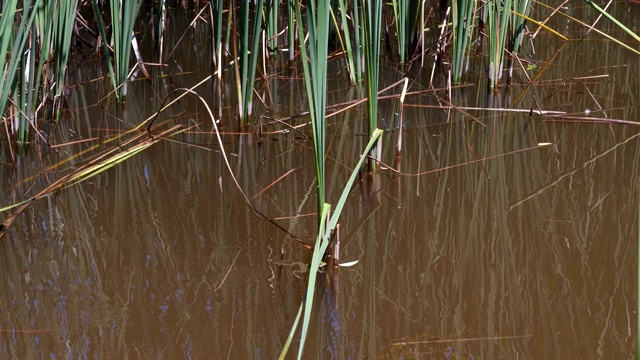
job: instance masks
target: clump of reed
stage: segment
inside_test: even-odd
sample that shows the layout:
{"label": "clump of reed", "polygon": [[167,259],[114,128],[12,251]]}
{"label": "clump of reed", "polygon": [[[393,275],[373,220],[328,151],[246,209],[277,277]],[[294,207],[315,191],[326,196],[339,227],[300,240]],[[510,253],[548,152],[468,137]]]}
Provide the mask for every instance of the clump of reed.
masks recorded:
{"label": "clump of reed", "polygon": [[[11,132],[19,143],[29,142],[29,128],[37,128],[39,119],[48,118],[46,114],[59,112],[66,83],[65,74],[72,48],[72,41],[78,8],[79,1],[9,0],[2,3],[0,35],[1,58],[5,75],[0,81],[0,114],[12,117]],[[261,53],[271,54],[286,46],[290,62],[297,55],[295,43],[303,41],[308,33],[299,32],[294,10],[300,0],[259,0],[255,2],[214,0],[209,3],[212,27],[213,63],[219,80],[224,67],[233,64],[236,71],[239,105],[238,113],[243,122],[247,122],[252,110],[255,75]],[[425,34],[441,32],[428,28],[429,18],[424,17],[426,2],[417,0],[393,1],[387,4],[368,0],[349,1],[339,0],[329,8],[345,56],[346,72],[354,86],[367,86],[369,134],[376,128],[377,108],[378,71],[384,43],[389,41],[388,26],[383,26],[382,16],[384,6],[392,16],[386,23],[394,25],[399,63],[411,63],[417,44],[426,47]],[[481,2],[477,0],[457,0],[439,3],[450,7],[451,18],[436,22],[442,26],[441,44],[451,43],[449,60],[453,85],[464,82],[472,52],[486,40],[488,60],[488,87],[495,88],[501,84],[512,56],[517,54],[528,22],[544,26],[528,16],[534,3],[529,0],[510,0],[499,2]],[[99,0],[91,0],[100,37],[96,45],[102,46],[109,77],[119,100],[125,100],[127,77],[131,70],[130,51],[135,39],[133,31],[143,0],[108,2],[108,9],[103,9]],[[167,9],[164,0],[155,2],[158,24],[155,35],[159,45],[159,59],[162,59],[162,42]],[[590,0],[584,0],[591,6],[637,40],[640,38]],[[113,29],[111,35],[105,31],[107,24]],[[226,55],[233,55],[233,60],[227,61]],[[232,52],[227,48],[232,42],[234,46]],[[281,4],[286,5],[286,11],[281,11]],[[283,29],[277,27],[282,23],[287,24]],[[285,22],[280,22],[280,17],[287,17]],[[481,36],[479,27],[483,22],[483,27]],[[618,41],[621,45],[631,48],[625,43]]]}
{"label": "clump of reed", "polygon": [[107,42],[108,37],[106,33],[104,21],[99,8],[97,0],[91,0],[98,25],[99,30],[103,40],[104,53],[108,64],[111,81],[119,99],[124,102],[127,92],[127,85],[126,83],[129,72],[129,67],[133,36],[133,29],[140,9],[142,4],[142,0],[118,1],[110,1],[111,26],[112,30],[111,43],[113,47],[113,54],[114,62],[112,66],[109,44]]}
{"label": "clump of reed", "polygon": [[[77,0],[67,1],[47,1],[41,0],[20,2],[14,0],[3,2],[0,18],[0,62],[4,76],[0,80],[0,114],[5,115],[10,103],[11,133],[18,144],[29,143],[29,128],[38,128],[38,118],[46,118],[49,112],[59,113],[61,104],[60,100],[65,88],[65,77],[70,51],[77,4]],[[39,108],[44,109],[44,114],[37,113]],[[52,107],[46,108],[46,103],[51,103]]]}
{"label": "clump of reed", "polygon": [[[301,324],[298,358],[302,357],[311,318],[317,276],[343,208],[360,170],[380,142],[383,133],[378,127],[379,68],[383,50],[383,2],[364,0],[352,1],[338,0],[339,24],[338,29],[351,83],[359,88],[366,85],[369,140],[334,206],[329,204],[326,194],[327,60],[329,56],[329,34],[333,10],[329,1],[297,0],[286,0],[286,30],[278,31],[280,4],[279,0],[232,1],[224,8],[226,2],[215,0],[208,4],[211,13],[213,47],[212,56],[216,74],[220,80],[223,69],[233,67],[238,91],[239,115],[243,122],[248,122],[252,109],[254,83],[260,54],[276,52],[281,45],[279,37],[283,34],[287,44],[289,60],[294,60],[298,52],[302,63],[311,127],[317,184],[317,234],[311,258],[307,288],[281,357],[286,354]],[[7,0],[2,3],[0,19],[0,63],[6,76],[0,77],[0,114],[8,114],[13,120],[12,129],[19,142],[27,142],[29,127],[36,127],[37,108],[49,100],[58,107],[65,87],[65,72],[71,48],[77,1]],[[480,39],[478,25],[483,19],[488,47],[488,83],[491,88],[498,87],[503,78],[508,57],[518,51],[532,4],[530,0],[507,0],[500,2],[482,2],[475,0],[454,0],[451,4],[451,19],[438,19],[441,45],[452,39],[451,64],[453,83],[462,83],[470,61],[474,39]],[[127,78],[130,71],[130,54],[133,32],[142,1],[109,1],[113,36],[107,36],[105,18],[97,0],[90,0],[100,33],[110,79],[119,99],[125,99]],[[426,20],[423,16],[425,1],[393,0],[391,5],[400,64],[410,63],[417,41],[425,45]],[[83,179],[127,159],[146,148],[146,137],[141,135],[124,156],[107,154],[99,161],[68,178],[72,182]],[[160,20],[166,17],[164,2],[160,0],[158,11]],[[223,30],[224,12],[227,16],[226,36]],[[163,22],[159,28],[157,38],[162,39]],[[233,43],[233,52],[226,50],[224,45]],[[165,135],[174,134],[179,129],[171,128]],[[227,64],[227,55],[234,57]]]}
{"label": "clump of reed", "polygon": [[[239,116],[242,121],[246,123],[252,112],[253,93],[257,63],[259,56],[260,34],[262,30],[262,24],[264,5],[264,0],[257,0],[256,5],[256,10],[250,13],[250,2],[240,0],[240,13],[234,22],[235,26],[238,30],[239,34],[239,39],[234,36],[234,57],[240,60],[236,62],[236,84],[238,89],[239,109]],[[253,13],[253,19],[250,18]]]}
{"label": "clump of reed", "polygon": [[[24,73],[20,74],[19,69],[21,65],[24,66],[31,61],[25,61],[23,55],[29,36],[29,32],[35,18],[35,12],[31,10],[30,1],[25,1],[27,7],[23,9],[21,16],[18,15],[18,0],[3,1],[2,12],[0,19],[0,63],[4,76],[0,77],[0,114],[5,114],[5,110],[13,92],[14,96],[14,103],[21,105],[22,91],[27,91],[30,87],[25,83],[26,77]],[[28,119],[17,111],[13,115],[12,128],[15,135],[17,133],[18,141],[24,141],[25,135],[28,130]],[[19,16],[19,20],[15,20],[16,16]],[[16,30],[14,32],[14,21],[15,23]]]}

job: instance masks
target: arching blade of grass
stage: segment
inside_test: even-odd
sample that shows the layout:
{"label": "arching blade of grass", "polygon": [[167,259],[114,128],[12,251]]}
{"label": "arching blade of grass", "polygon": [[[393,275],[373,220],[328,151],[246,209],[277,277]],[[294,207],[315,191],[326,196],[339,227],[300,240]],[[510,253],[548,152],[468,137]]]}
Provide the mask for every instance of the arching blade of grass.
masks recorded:
{"label": "arching blade of grass", "polygon": [[367,154],[380,142],[383,132],[381,129],[375,129],[372,136],[364,150],[362,155],[352,172],[350,177],[346,183],[332,215],[330,216],[329,212],[332,206],[328,204],[323,204],[320,219],[318,233],[310,267],[309,268],[309,278],[306,291],[302,301],[301,307],[297,314],[288,338],[278,359],[284,359],[287,353],[298,324],[302,317],[302,325],[300,347],[298,353],[298,360],[302,357],[306,336],[309,326],[317,276],[318,272],[322,265],[322,261],[323,257],[326,252],[330,242],[330,237],[337,224],[349,194],[358,176],[359,171],[367,158]]}
{"label": "arching blade of grass", "polygon": [[621,23],[615,18],[608,13],[592,1],[590,0],[585,0],[585,2],[591,6],[597,11],[611,21],[617,26],[628,34],[632,37],[637,41],[640,42],[640,37],[631,30]]}
{"label": "arching blade of grass", "polygon": [[331,232],[335,229],[338,223],[339,217],[343,209],[349,194],[358,176],[359,171],[362,167],[369,153],[382,142],[383,130],[376,128],[373,132],[368,143],[365,148],[361,156],[345,186],[341,195],[335,206],[333,214],[330,219],[329,230]]}

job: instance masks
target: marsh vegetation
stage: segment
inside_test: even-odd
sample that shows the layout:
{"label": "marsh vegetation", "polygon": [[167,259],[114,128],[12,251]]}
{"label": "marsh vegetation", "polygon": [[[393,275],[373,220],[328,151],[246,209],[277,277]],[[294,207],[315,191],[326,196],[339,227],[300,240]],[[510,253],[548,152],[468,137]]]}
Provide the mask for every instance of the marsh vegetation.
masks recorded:
{"label": "marsh vegetation", "polygon": [[4,276],[0,305],[4,312],[0,353],[19,358],[49,356],[96,356],[230,358],[404,358],[502,358],[631,357],[637,352],[637,289],[639,124],[638,119],[640,6],[633,2],[546,4],[528,1],[279,1],[81,1],[3,0],[0,18],[0,113],[3,117],[0,153],[3,222],[0,232]]}

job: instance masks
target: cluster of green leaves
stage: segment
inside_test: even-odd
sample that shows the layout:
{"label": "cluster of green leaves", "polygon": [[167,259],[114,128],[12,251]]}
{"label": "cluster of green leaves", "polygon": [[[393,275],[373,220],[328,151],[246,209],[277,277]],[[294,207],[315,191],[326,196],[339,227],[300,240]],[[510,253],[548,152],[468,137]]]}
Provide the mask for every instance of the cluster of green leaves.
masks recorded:
{"label": "cluster of green leaves", "polygon": [[0,114],[6,114],[8,103],[13,105],[11,129],[18,143],[28,143],[29,129],[36,126],[39,108],[48,109],[39,105],[49,101],[53,102],[55,110],[59,110],[59,99],[64,90],[65,76],[69,54],[77,1],[61,1],[28,0],[22,1],[12,0],[3,2],[0,18],[0,64],[4,75],[0,80]]}
{"label": "cluster of green leaves", "polygon": [[[29,141],[30,129],[38,129],[39,119],[57,117],[62,103],[61,99],[67,87],[66,75],[72,47],[72,42],[79,3],[78,0],[10,0],[3,1],[0,17],[0,65],[5,76],[0,78],[0,114],[11,116],[11,133],[20,145]],[[113,37],[112,37],[114,65],[110,58],[112,52],[107,42],[103,42],[112,81],[114,88],[119,89],[118,96],[122,99],[126,93],[125,83],[128,75],[132,33],[142,0],[122,1],[110,1]],[[97,0],[92,1],[101,34],[103,39],[107,38],[102,17]]]}
{"label": "cluster of green leaves", "polygon": [[[113,54],[114,62],[112,65],[110,49],[106,41],[102,42],[109,69],[109,72],[113,87],[117,90],[117,95],[120,100],[124,101],[127,91],[126,82],[129,72],[129,67],[133,30],[140,8],[142,4],[142,0],[131,0],[127,1],[109,1],[111,18]],[[98,0],[91,0],[100,33],[103,39],[108,39],[105,28],[105,24],[98,6]]]}

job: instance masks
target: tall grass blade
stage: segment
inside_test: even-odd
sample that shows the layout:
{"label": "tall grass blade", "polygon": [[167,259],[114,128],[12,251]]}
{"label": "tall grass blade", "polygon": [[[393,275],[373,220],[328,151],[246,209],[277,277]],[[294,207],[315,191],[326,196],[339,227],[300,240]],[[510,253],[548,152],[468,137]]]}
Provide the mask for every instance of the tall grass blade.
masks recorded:
{"label": "tall grass blade", "polygon": [[504,64],[508,25],[509,23],[512,0],[506,0],[501,3],[496,1],[488,4],[485,8],[487,11],[487,22],[486,20],[489,42],[489,87],[494,90],[498,85],[502,77],[502,73],[504,68]]}
{"label": "tall grass blade", "polygon": [[163,62],[164,40],[164,36],[166,28],[167,15],[167,11],[166,7],[165,0],[158,0],[156,18],[158,19],[157,34],[156,34],[158,49],[158,63],[162,64]]}
{"label": "tall grass blade", "polygon": [[284,346],[278,358],[278,360],[284,360],[292,342],[300,320],[305,303],[304,299],[299,307],[299,309],[297,313],[292,327],[290,331]]}
{"label": "tall grass blade", "polygon": [[379,62],[380,56],[381,28],[382,2],[374,0],[363,0],[362,5],[364,37],[364,45],[367,80],[369,132],[370,138],[377,127],[378,96],[379,78]]}
{"label": "tall grass blade", "polygon": [[278,40],[277,36],[278,32],[278,11],[280,3],[280,0],[266,0],[266,7],[265,11],[267,40],[268,48],[269,52],[273,52],[277,51],[278,45]]}
{"label": "tall grass blade", "polygon": [[[312,128],[312,136],[314,144],[314,156],[316,164],[316,177],[318,181],[317,201],[318,205],[318,213],[320,213],[325,203],[325,137],[326,89],[329,21],[330,16],[329,1],[322,1],[318,2],[319,7],[316,14],[314,1],[306,1],[307,11],[306,15],[309,44],[309,55],[304,42],[300,44],[306,90],[307,90]],[[303,22],[299,3],[295,3],[296,18],[299,25]],[[305,39],[303,27],[298,26],[299,39]]]}
{"label": "tall grass blade", "polygon": [[311,118],[317,184],[317,199],[319,218],[319,230],[312,258],[308,285],[304,300],[304,316],[302,320],[302,329],[300,345],[298,352],[298,360],[302,357],[310,320],[317,272],[328,242],[330,232],[325,231],[331,205],[325,204],[325,129],[327,67],[330,8],[330,1],[322,0],[317,3],[317,11],[314,0],[307,0],[305,4],[307,10],[306,15],[309,44],[309,55],[303,39],[305,38],[301,24],[302,18],[299,1],[295,3],[295,9],[302,60]]}
{"label": "tall grass blade", "polygon": [[303,352],[310,321],[314,295],[315,291],[315,285],[318,271],[323,257],[329,242],[330,235],[330,231],[326,231],[331,205],[327,204],[323,204],[320,219],[320,224],[309,269],[309,276],[306,293],[305,293],[303,302],[304,304],[304,315],[302,319],[301,339],[297,358],[301,360]]}
{"label": "tall grass blade", "polygon": [[[252,113],[252,103],[256,69],[259,51],[260,33],[262,25],[262,12],[264,4],[264,0],[257,0],[254,14],[253,27],[251,27],[250,20],[250,1],[241,1],[240,10],[239,32],[240,34],[240,60],[239,64],[240,78],[240,102],[239,113],[240,117],[245,124],[248,120],[248,116]],[[251,31],[251,43],[249,40],[249,34]]]}
{"label": "tall grass blade", "polygon": [[295,21],[296,17],[295,15],[294,0],[287,0],[287,24],[289,61],[293,61],[295,54],[296,25]]}
{"label": "tall grass blade", "polygon": [[[351,42],[351,33],[349,25],[347,18],[348,8],[346,7],[345,0],[339,0],[339,10],[341,18],[342,31],[344,35],[344,45],[346,53],[350,79],[353,85],[358,81],[356,71],[354,59],[354,53]],[[338,26],[335,27],[339,28]]]}
{"label": "tall grass blade", "polygon": [[355,40],[354,49],[355,65],[356,77],[356,81],[358,82],[362,81],[363,69],[363,62],[364,60],[362,56],[362,40],[364,37],[364,30],[360,24],[360,12],[358,6],[358,1],[353,1],[352,6],[352,14],[354,25],[354,42]]}
{"label": "tall grass blade", "polygon": [[[29,75],[29,87],[30,91],[27,94],[25,114],[29,119],[36,121],[37,117],[36,110],[38,106],[41,85],[44,81],[43,89],[49,89],[49,78],[42,75],[48,66],[49,56],[53,50],[52,38],[54,23],[54,12],[57,6],[57,1],[40,1],[33,6],[35,17],[33,27],[32,38],[30,42],[30,60],[26,71]],[[48,93],[43,94],[43,102]],[[38,40],[34,42],[34,34]]]}
{"label": "tall grass blade", "polygon": [[420,5],[418,0],[393,0],[392,3],[394,12],[396,28],[396,33],[398,40],[398,51],[401,64],[405,64],[413,49],[414,41],[414,32],[417,22]]}
{"label": "tall grass blade", "polygon": [[530,12],[532,5],[532,0],[514,0],[514,11],[512,11],[512,16],[511,20],[513,24],[513,47],[512,52],[516,54],[518,53],[523,41],[525,31],[525,22]]}
{"label": "tall grass blade", "polygon": [[375,128],[363,152],[350,177],[346,183],[342,193],[337,202],[329,225],[329,231],[333,231],[337,226],[339,218],[344,207],[348,196],[355,182],[358,177],[359,171],[363,166],[368,154],[382,142],[383,130]]}
{"label": "tall grass blade", "polygon": [[213,33],[213,61],[215,69],[218,79],[221,79],[222,73],[222,61],[223,53],[222,34],[222,15],[224,10],[223,7],[223,0],[213,0],[210,4],[212,13],[213,25],[212,23]]}
{"label": "tall grass blade", "polygon": [[115,71],[112,62],[110,49],[108,44],[108,40],[106,30],[105,31],[106,26],[103,20],[98,4],[98,0],[91,0],[92,7],[93,9],[101,39],[101,41],[105,58],[109,72],[109,76],[111,80],[114,90],[118,88]]}
{"label": "tall grass blade", "polygon": [[60,106],[59,99],[62,96],[65,84],[67,65],[71,48],[71,43],[75,21],[75,17],[78,6],[78,0],[61,0],[57,2],[57,13],[54,14],[54,24],[53,43],[56,85],[54,100],[54,107],[56,110],[56,118],[59,113]]}
{"label": "tall grass blade", "polygon": [[112,22],[112,39],[115,63],[115,79],[118,99],[124,102],[127,92],[127,76],[129,72],[129,68],[133,30],[138,14],[142,4],[142,0],[113,0],[109,2]]}

